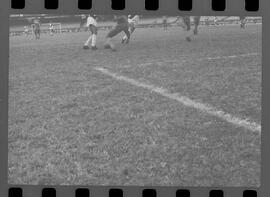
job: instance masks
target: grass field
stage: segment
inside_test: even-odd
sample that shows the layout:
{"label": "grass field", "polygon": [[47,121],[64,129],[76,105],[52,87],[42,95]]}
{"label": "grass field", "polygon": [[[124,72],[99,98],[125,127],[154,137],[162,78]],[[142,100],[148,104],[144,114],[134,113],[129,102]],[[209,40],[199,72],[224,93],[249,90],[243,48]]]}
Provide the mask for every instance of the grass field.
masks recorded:
{"label": "grass field", "polygon": [[[40,40],[35,40],[33,36],[10,37],[9,97],[9,184],[56,184],[67,185],[71,184],[114,185],[210,186],[260,186],[260,148],[261,138],[260,131],[243,127],[241,123],[230,122],[199,108],[199,104],[208,105],[232,116],[261,125],[261,78],[262,74],[261,55],[261,25],[248,25],[245,30],[240,30],[239,26],[201,27],[198,37],[191,43],[186,42],[181,28],[173,27],[164,32],[162,28],[136,29],[129,45],[120,45],[121,35],[114,40],[117,45],[117,51],[104,50],[102,46],[106,32],[101,30],[98,35],[98,46],[100,50],[94,51],[82,50],[82,45],[88,37],[88,33],[72,33],[52,36],[42,34]],[[184,96],[195,102],[196,106],[191,106],[175,99],[170,95]]]}

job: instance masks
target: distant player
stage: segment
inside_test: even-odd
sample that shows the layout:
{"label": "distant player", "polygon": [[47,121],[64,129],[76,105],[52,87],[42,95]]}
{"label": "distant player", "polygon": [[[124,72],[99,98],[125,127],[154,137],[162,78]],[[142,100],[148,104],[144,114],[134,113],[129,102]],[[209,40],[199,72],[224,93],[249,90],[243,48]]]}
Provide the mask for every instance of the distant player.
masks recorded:
{"label": "distant player", "polygon": [[50,35],[53,36],[54,32],[54,27],[52,23],[50,23],[49,26]]}
{"label": "distant player", "polygon": [[164,29],[165,30],[167,30],[167,24],[168,26],[167,21],[167,17],[165,16],[163,16],[162,21]]}
{"label": "distant player", "polygon": [[241,16],[239,17],[240,21],[240,27],[241,29],[245,29],[246,23],[246,17],[245,16]]}
{"label": "distant player", "polygon": [[114,37],[123,31],[126,34],[127,38],[127,42],[129,41],[130,37],[129,27],[128,18],[126,16],[123,15],[119,16],[115,16],[115,20],[117,24],[110,30],[106,37],[106,40],[104,46],[105,49],[113,49],[111,50],[116,51],[114,45],[111,40],[112,40],[113,36]]}
{"label": "distant player", "polygon": [[200,20],[201,16],[195,16],[193,17],[194,25],[194,30],[193,31],[194,35],[198,35],[198,27],[200,23]]}
{"label": "distant player", "polygon": [[218,26],[219,25],[218,22],[218,17],[215,17],[214,20],[214,26]]}
{"label": "distant player", "polygon": [[24,34],[26,34],[28,36],[30,32],[29,27],[28,26],[24,26]]}
{"label": "distant player", "polygon": [[[131,35],[135,30],[137,23],[138,25],[139,20],[139,16],[137,15],[136,15],[132,18],[131,19],[131,15],[128,15],[128,17],[129,29],[128,29],[130,33],[130,37]],[[127,43],[125,44],[129,43],[129,39],[128,39],[127,35],[123,35],[125,36],[122,38],[122,43]]]}
{"label": "distant player", "polygon": [[93,50],[97,50],[96,44],[97,36],[97,16],[95,15],[91,16],[90,14],[87,18],[86,26],[88,27],[91,33],[91,34],[85,43],[83,47],[83,49],[88,49],[90,48],[89,45],[91,41],[91,49]]}
{"label": "distant player", "polygon": [[36,39],[40,39],[40,22],[39,18],[35,18],[37,19],[34,19],[33,24],[34,32]]}

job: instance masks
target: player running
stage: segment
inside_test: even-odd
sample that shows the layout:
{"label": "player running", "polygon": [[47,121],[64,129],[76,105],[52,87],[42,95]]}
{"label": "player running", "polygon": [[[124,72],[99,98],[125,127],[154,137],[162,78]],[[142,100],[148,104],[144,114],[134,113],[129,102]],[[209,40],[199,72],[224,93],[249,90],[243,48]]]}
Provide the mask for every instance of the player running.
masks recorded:
{"label": "player running", "polygon": [[90,14],[87,19],[86,25],[90,30],[91,34],[85,43],[83,47],[83,49],[89,49],[89,45],[91,41],[91,49],[93,50],[97,50],[96,44],[97,36],[97,16],[95,15],[91,16]]}
{"label": "player running", "polygon": [[129,42],[130,37],[129,26],[128,20],[126,16],[123,15],[119,16],[115,16],[115,19],[117,23],[109,32],[106,37],[106,40],[104,44],[104,48],[107,49],[113,49],[111,50],[116,51],[114,45],[111,40],[112,40],[113,36],[114,37],[123,31],[124,31],[125,35],[126,33],[127,38],[127,42]]}
{"label": "player running", "polygon": [[37,19],[34,19],[33,24],[34,32],[36,39],[40,39],[40,22],[39,18],[35,18]]}
{"label": "player running", "polygon": [[[137,15],[135,15],[132,19],[130,14],[129,16],[128,14],[128,17],[129,29],[128,29],[130,33],[130,37],[131,35],[135,30],[137,23],[138,25],[139,20],[139,16]],[[129,39],[128,39],[127,35],[123,35],[125,36],[122,38],[122,43],[126,43],[127,44],[129,43]]]}

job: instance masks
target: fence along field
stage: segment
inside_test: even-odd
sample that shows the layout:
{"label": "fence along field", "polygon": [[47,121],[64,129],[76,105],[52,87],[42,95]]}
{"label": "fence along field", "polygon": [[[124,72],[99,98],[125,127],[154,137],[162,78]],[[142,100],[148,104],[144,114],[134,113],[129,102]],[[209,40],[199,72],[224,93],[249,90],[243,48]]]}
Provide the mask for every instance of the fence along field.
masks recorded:
{"label": "fence along field", "polygon": [[[10,38],[9,111],[9,184],[47,184],[148,185],[211,186],[260,186],[260,132],[254,132],[184,105],[148,89],[142,88],[106,75],[95,68],[101,68],[133,80],[165,89],[170,94],[181,94],[195,101],[213,106],[227,113],[261,125],[261,25],[247,24],[245,31],[237,25],[211,26],[201,26],[197,38],[191,43],[186,42],[181,27],[170,27],[165,32],[161,27],[136,29],[129,45],[121,45],[121,36],[114,39],[119,49],[116,53],[102,49],[102,43],[107,31],[100,31],[98,35],[98,51],[82,51],[82,45],[89,32],[79,32],[72,34],[62,34],[54,37],[42,36],[37,42],[33,37],[21,36]],[[201,57],[206,59],[198,61]],[[254,54],[248,56],[243,54]]]}

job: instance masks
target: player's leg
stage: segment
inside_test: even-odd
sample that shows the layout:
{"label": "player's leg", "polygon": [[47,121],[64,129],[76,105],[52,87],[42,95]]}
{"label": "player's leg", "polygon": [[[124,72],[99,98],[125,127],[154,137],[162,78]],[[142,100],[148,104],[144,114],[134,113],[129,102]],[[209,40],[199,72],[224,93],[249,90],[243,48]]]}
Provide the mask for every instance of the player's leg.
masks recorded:
{"label": "player's leg", "polygon": [[89,46],[91,42],[91,47],[93,50],[97,49],[96,45],[97,29],[95,26],[91,25],[90,25],[89,29],[90,29],[91,34],[88,38],[84,44],[83,48],[85,49],[89,49]]}
{"label": "player's leg", "polygon": [[190,17],[188,16],[184,16],[183,19],[183,21],[185,25],[185,30],[184,28],[186,40],[190,42],[192,40],[191,37],[192,36],[191,32],[191,28]]}
{"label": "player's leg", "polygon": [[131,31],[128,27],[127,25],[123,30],[125,34],[126,38],[125,43],[128,44],[130,39],[131,33]]}
{"label": "player's leg", "polygon": [[38,31],[36,27],[34,30],[35,38],[38,39]]}
{"label": "player's leg", "polygon": [[96,45],[97,35],[97,27],[93,25],[90,25],[90,31],[92,32],[91,47],[92,50],[96,50],[97,49]]}
{"label": "player's leg", "polygon": [[[128,28],[129,34],[130,32],[130,36],[134,31],[135,29],[134,25],[130,24],[130,27]],[[127,43],[126,40],[127,42],[128,38],[126,34],[125,34],[122,39],[122,42],[120,43]]]}
{"label": "player's leg", "polygon": [[92,32],[91,34],[88,38],[84,44],[83,49],[89,49],[89,44],[92,40]]}
{"label": "player's leg", "polygon": [[55,29],[51,28],[51,36],[55,35],[54,34],[54,30]]}
{"label": "player's leg", "polygon": [[136,29],[135,26],[132,26],[130,29],[130,34],[132,34],[135,30]]}
{"label": "player's leg", "polygon": [[40,39],[40,28],[38,28],[38,39]]}

